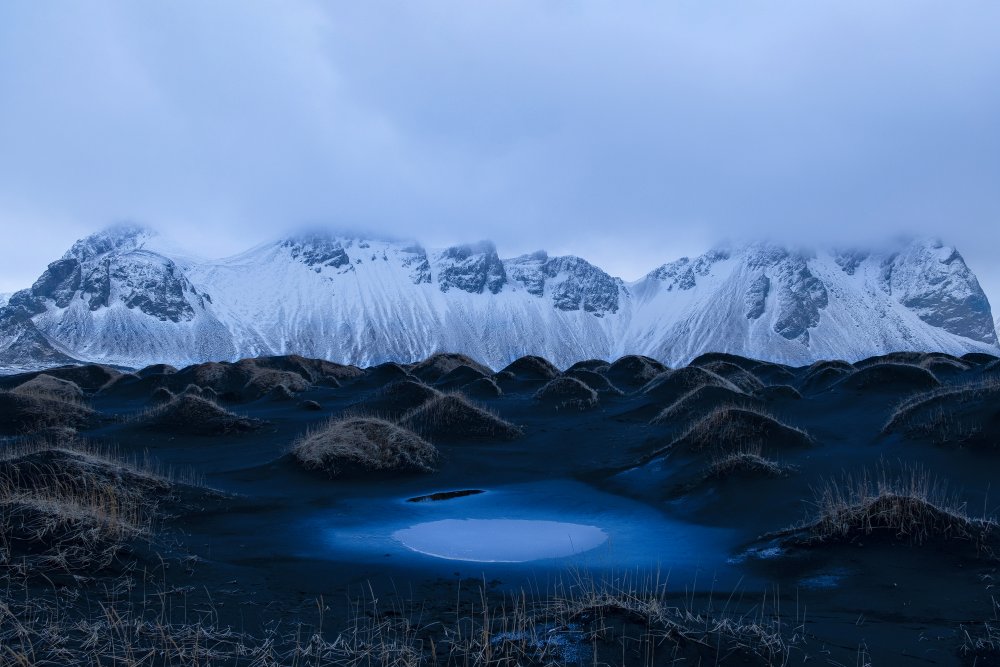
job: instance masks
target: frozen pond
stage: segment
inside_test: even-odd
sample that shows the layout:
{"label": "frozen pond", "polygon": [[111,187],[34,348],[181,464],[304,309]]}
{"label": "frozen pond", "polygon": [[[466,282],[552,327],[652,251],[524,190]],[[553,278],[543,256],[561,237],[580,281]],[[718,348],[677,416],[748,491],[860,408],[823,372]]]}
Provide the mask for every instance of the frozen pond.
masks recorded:
{"label": "frozen pond", "polygon": [[505,563],[518,563],[542,559],[567,557],[588,551],[607,541],[608,535],[597,526],[544,520],[497,519],[445,519],[415,525],[395,532],[392,537],[412,550],[423,554],[451,560]]}
{"label": "frozen pond", "polygon": [[729,530],[693,525],[672,518],[645,503],[607,493],[575,480],[548,480],[543,482],[487,487],[428,488],[410,487],[405,494],[345,497],[333,506],[309,516],[299,525],[301,555],[343,562],[377,563],[408,568],[418,568],[438,576],[451,576],[457,569],[476,577],[484,573],[514,582],[516,573],[564,572],[568,566],[589,571],[656,570],[670,571],[676,579],[703,572],[739,574],[727,560],[731,553],[731,538]]}

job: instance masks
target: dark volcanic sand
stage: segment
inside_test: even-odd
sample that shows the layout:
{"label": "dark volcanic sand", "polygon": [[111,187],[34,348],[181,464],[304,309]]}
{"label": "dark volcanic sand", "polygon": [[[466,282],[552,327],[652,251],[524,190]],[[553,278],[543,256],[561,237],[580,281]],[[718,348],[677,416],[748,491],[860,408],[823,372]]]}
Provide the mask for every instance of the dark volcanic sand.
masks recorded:
{"label": "dark volcanic sand", "polygon": [[[805,387],[801,398],[793,391],[759,392],[745,401],[809,435],[813,444],[763,452],[793,470],[785,476],[702,481],[699,475],[711,457],[684,451],[648,458],[680,436],[700,415],[651,426],[649,421],[672,401],[641,392],[648,377],[626,378],[630,365],[615,366],[608,378],[625,393],[601,392],[596,409],[554,411],[533,397],[547,380],[504,376],[502,397],[475,401],[525,431],[517,440],[435,442],[442,454],[436,473],[330,479],[321,472],[302,470],[287,454],[292,442],[308,429],[344,412],[363,413],[385,383],[398,380],[406,367],[386,378],[340,378],[341,387],[319,382],[285,402],[266,395],[252,402],[220,402],[231,413],[267,422],[258,430],[217,436],[202,436],[151,428],[127,418],[149,408],[158,373],[142,372],[130,391],[128,379],[87,397],[88,404],[108,419],[80,435],[93,442],[114,444],[121,452],[143,454],[163,466],[193,473],[207,486],[232,495],[220,502],[164,520],[163,529],[199,561],[189,568],[175,567],[162,576],[168,586],[188,587],[193,600],[210,593],[222,624],[251,628],[256,621],[299,616],[314,623],[317,598],[326,601],[324,627],[331,633],[350,620],[349,598],[368,595],[422,601],[427,617],[454,615],[456,591],[486,584],[491,596],[522,589],[542,596],[558,581],[583,571],[597,575],[659,572],[678,603],[751,612],[764,597],[778,595],[788,634],[802,637],[789,663],[852,664],[867,655],[873,665],[960,664],[963,627],[977,633],[994,615],[992,585],[996,563],[949,544],[914,545],[875,536],[842,545],[773,554],[760,537],[807,519],[816,486],[825,480],[872,465],[918,462],[946,481],[976,515],[996,513],[990,490],[1000,451],[936,445],[911,435],[881,432],[897,403],[927,386],[908,386],[909,374],[894,382],[816,384],[807,370],[744,362],[763,383]],[[608,540],[576,556],[513,563],[494,563],[444,559],[410,551],[393,534],[421,523],[467,519],[564,522],[601,529]],[[945,385],[976,382],[983,376],[983,363],[939,378]],[[6,377],[0,384],[10,388],[27,378]],[[317,401],[322,410],[303,410],[302,401]]]}

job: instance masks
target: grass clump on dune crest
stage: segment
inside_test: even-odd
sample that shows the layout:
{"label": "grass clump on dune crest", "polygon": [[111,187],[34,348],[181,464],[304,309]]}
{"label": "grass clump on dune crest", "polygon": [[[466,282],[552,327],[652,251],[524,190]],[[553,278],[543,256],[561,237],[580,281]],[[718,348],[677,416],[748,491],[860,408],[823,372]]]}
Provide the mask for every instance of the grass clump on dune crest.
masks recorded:
{"label": "grass clump on dune crest", "polygon": [[786,477],[792,468],[781,464],[777,461],[764,457],[760,448],[756,447],[720,455],[713,459],[705,469],[703,479],[721,480],[736,477]]}
{"label": "grass clump on dune crest", "polygon": [[592,409],[598,405],[598,395],[596,391],[580,380],[572,377],[561,376],[549,381],[534,394],[534,399],[557,410],[564,409],[582,411]]}
{"label": "grass clump on dune crest", "polygon": [[923,437],[938,445],[982,445],[997,448],[1000,428],[1000,379],[988,379],[974,384],[941,387],[937,389],[910,397],[899,404],[884,426],[883,433],[901,433],[913,437]]}
{"label": "grass clump on dune crest", "polygon": [[399,424],[429,439],[443,441],[454,440],[507,440],[519,437],[524,434],[520,428],[506,421],[491,411],[473,404],[460,393],[448,393],[433,398],[422,405],[408,412],[399,420]]}
{"label": "grass clump on dune crest", "polygon": [[221,435],[254,431],[265,424],[259,420],[240,416],[222,407],[210,399],[186,391],[166,403],[143,412],[137,418],[138,423],[149,429],[191,435]]}
{"label": "grass clump on dune crest", "polygon": [[98,418],[98,414],[81,402],[73,400],[69,401],[58,398],[49,393],[33,391],[0,391],[0,433],[15,435],[25,434],[42,428],[62,426],[76,428],[84,428],[94,424]]}
{"label": "grass clump on dune crest", "polygon": [[668,446],[652,456],[657,456],[670,451],[698,452],[702,451],[731,453],[750,449],[773,450],[788,447],[802,447],[811,445],[813,441],[806,432],[783,423],[769,413],[747,406],[720,406],[696,422]]}
{"label": "grass clump on dune crest", "polygon": [[323,470],[332,477],[365,472],[431,472],[438,458],[438,451],[434,446],[413,432],[387,421],[370,417],[352,417],[344,419],[333,419],[317,429],[311,430],[293,444],[291,452],[294,458],[307,469]]}
{"label": "grass clump on dune crest", "polygon": [[88,448],[80,442],[63,442],[58,446],[40,442],[5,452],[0,462],[0,560],[30,576],[56,572],[93,573],[109,566],[130,541],[150,537],[160,496],[169,492],[171,482],[154,471],[109,453]]}
{"label": "grass clump on dune crest", "polygon": [[987,543],[995,538],[998,526],[994,520],[970,518],[964,505],[948,493],[947,485],[919,466],[908,466],[895,473],[882,464],[875,470],[866,469],[857,475],[848,475],[827,482],[818,489],[816,495],[816,518],[804,527],[803,536],[806,542],[849,542],[862,537],[876,535],[916,545],[934,541],[964,541],[991,552]]}

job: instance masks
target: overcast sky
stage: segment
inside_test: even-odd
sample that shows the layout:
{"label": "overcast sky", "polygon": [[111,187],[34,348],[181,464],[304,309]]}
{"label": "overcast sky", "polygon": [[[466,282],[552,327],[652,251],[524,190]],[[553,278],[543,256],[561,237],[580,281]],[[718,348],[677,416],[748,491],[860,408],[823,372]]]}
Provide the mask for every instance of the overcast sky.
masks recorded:
{"label": "overcast sky", "polygon": [[536,249],[578,254],[629,280],[678,255],[697,254],[725,238],[773,238],[795,243],[864,243],[902,233],[938,235],[959,247],[996,302],[1000,297],[1000,37],[1000,1],[845,0],[617,2],[320,2],[277,0],[137,2],[9,0],[0,11],[0,292],[25,287],[76,238],[117,220],[143,221],[208,256],[229,254],[302,225],[340,226],[420,239],[429,247],[490,237],[505,256]]}

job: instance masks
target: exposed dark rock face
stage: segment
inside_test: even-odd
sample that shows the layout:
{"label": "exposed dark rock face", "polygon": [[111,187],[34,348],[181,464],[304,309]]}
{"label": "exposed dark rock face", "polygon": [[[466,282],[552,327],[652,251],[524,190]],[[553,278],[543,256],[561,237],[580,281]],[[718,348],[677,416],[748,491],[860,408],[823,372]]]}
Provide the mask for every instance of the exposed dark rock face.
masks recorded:
{"label": "exposed dark rock face", "polygon": [[326,267],[339,268],[350,265],[351,260],[340,241],[334,238],[322,235],[308,235],[294,239],[288,239],[282,243],[283,247],[288,248],[292,257],[309,267],[316,268]]}
{"label": "exposed dark rock face", "polygon": [[549,291],[555,308],[566,311],[583,310],[594,314],[615,313],[619,308],[619,292],[622,282],[584,260],[575,256],[549,257],[543,250],[504,262],[511,279],[523,285],[530,294],[541,297]]}
{"label": "exposed dark rock face", "polygon": [[486,290],[496,295],[508,281],[504,266],[497,254],[495,246],[489,242],[457,246],[447,249],[441,254],[438,281],[441,291],[446,292],[453,288],[470,293],[482,293]]}

